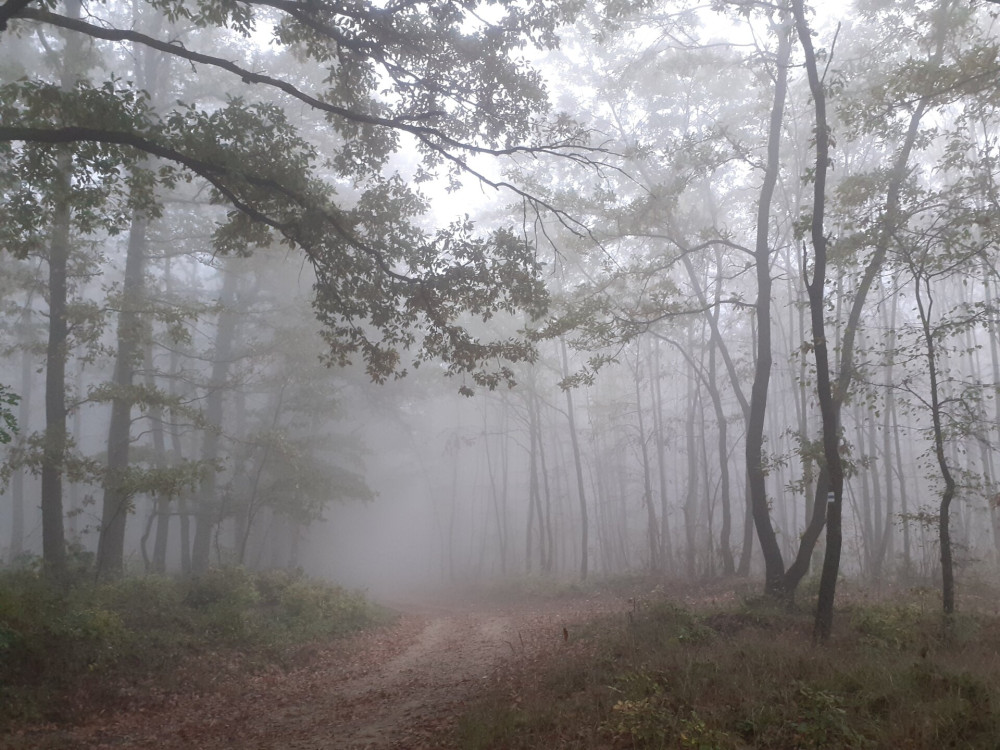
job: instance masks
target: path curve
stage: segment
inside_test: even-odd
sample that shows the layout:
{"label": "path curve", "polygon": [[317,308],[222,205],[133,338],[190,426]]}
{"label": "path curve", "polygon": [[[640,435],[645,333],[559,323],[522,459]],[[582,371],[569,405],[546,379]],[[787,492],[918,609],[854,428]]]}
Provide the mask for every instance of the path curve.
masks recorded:
{"label": "path curve", "polygon": [[299,668],[234,679],[222,676],[212,690],[197,695],[171,696],[159,705],[96,718],[85,726],[43,732],[21,739],[28,743],[14,748],[102,750],[129,750],[153,747],[163,750],[218,750],[233,748],[244,750],[368,750],[440,748],[465,704],[484,694],[509,669],[572,646],[565,635],[596,615],[621,610],[628,605],[619,597],[594,595],[499,603],[396,604],[403,614],[394,625],[354,636],[303,657],[305,663]]}

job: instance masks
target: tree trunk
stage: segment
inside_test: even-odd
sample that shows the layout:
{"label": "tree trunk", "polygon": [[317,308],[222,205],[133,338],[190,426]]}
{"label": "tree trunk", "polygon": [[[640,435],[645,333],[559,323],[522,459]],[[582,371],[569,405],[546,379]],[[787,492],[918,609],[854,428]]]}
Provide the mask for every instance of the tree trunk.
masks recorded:
{"label": "tree trunk", "polygon": [[697,411],[700,406],[699,391],[696,378],[692,376],[689,380],[688,395],[688,406],[685,426],[686,450],[688,483],[684,511],[686,546],[685,550],[686,570],[689,581],[696,578],[696,561],[697,543],[696,538],[699,488],[697,440],[695,430]]}
{"label": "tree trunk", "polygon": [[756,327],[756,358],[747,419],[746,456],[748,491],[753,523],[763,554],[765,566],[765,592],[776,596],[784,594],[784,563],[769,514],[763,451],[763,436],[772,361],[771,322],[771,248],[769,234],[771,205],[778,177],[781,134],[787,86],[787,71],[791,45],[790,32],[782,28],[779,32],[774,98],[769,123],[767,162],[758,206],[754,255],[758,296],[755,307]]}
{"label": "tree trunk", "polygon": [[[727,423],[718,386],[717,375],[716,347],[712,346],[709,353],[709,360],[707,389],[711,397],[717,425],[717,445],[720,481],[720,493],[722,520],[719,542],[722,561],[723,575],[730,576],[735,573],[735,563],[731,548],[731,531],[732,521],[731,516],[730,477],[727,430]],[[722,279],[720,262],[716,287],[715,308],[714,314],[718,316],[721,304]]]}
{"label": "tree trunk", "polygon": [[[166,573],[166,559],[170,519],[170,497],[159,493],[155,498],[154,510],[156,518],[156,526],[151,567],[154,573],[161,574]],[[163,414],[163,408],[158,404],[150,407],[150,428],[153,444],[153,457],[154,465],[164,470],[168,465]],[[151,341],[147,341],[145,357],[145,385],[151,391],[156,387]]]}
{"label": "tree trunk", "polygon": [[[575,420],[573,396],[572,388],[566,388],[564,392],[567,406],[567,415],[577,483],[580,515],[580,535],[581,543],[580,566],[580,577],[582,581],[586,581],[588,574],[588,516],[581,454]],[[562,373],[564,378],[569,376],[569,370],[567,348],[564,339],[560,338],[560,342]]]}
{"label": "tree trunk", "polygon": [[[53,187],[55,204],[48,256],[49,329],[46,356],[45,410],[45,436],[41,473],[41,500],[43,559],[47,572],[57,579],[63,579],[66,572],[66,554],[63,509],[63,472],[67,442],[65,390],[65,376],[69,342],[67,312],[68,285],[67,270],[70,253],[70,233],[73,161],[70,146],[54,147],[56,170]],[[80,77],[83,36],[69,32],[66,36],[60,85],[63,91],[69,91]],[[81,14],[81,0],[65,0],[65,13],[68,18],[78,20]]]}
{"label": "tree trunk", "polygon": [[834,404],[825,321],[825,296],[827,256],[827,240],[824,229],[826,179],[829,163],[829,133],[827,120],[825,91],[819,73],[810,29],[805,18],[803,0],[793,0],[792,6],[798,37],[803,49],[805,63],[814,105],[815,119],[816,164],[814,175],[814,189],[810,232],[813,249],[813,278],[806,284],[809,301],[811,326],[816,367],[817,393],[822,419],[822,431],[825,463],[832,494],[828,502],[826,544],[815,623],[815,636],[823,640],[828,639],[832,629],[833,607],[841,554],[842,534],[843,471],[839,448],[840,435],[838,412]]}
{"label": "tree trunk", "polygon": [[669,495],[667,487],[667,474],[663,416],[663,402],[661,386],[660,355],[659,340],[654,338],[654,356],[651,365],[651,379],[654,385],[653,426],[656,438],[657,466],[658,470],[660,515],[660,561],[664,573],[669,573],[673,565],[673,552],[670,537],[669,512]]}
{"label": "tree trunk", "polygon": [[541,507],[537,459],[537,422],[532,402],[532,395],[530,391],[525,404],[527,410],[529,438],[528,453],[528,471],[529,475],[528,508],[525,537],[525,570],[528,575],[532,574],[533,566],[534,538],[537,518],[538,527],[540,568],[542,567],[541,561],[544,557],[544,550],[543,521],[541,517]]}
{"label": "tree trunk", "polygon": [[[223,272],[223,285],[220,297],[221,308],[217,326],[212,371],[206,399],[204,415],[209,428],[205,431],[202,446],[202,458],[209,466],[218,461],[220,453],[220,436],[223,419],[223,406],[238,317],[235,307],[238,279],[234,270],[228,267],[233,261],[228,261]],[[201,485],[195,512],[195,532],[191,555],[191,568],[194,573],[202,573],[209,568],[213,527],[218,523],[217,472],[210,469]]]}
{"label": "tree trunk", "polygon": [[117,351],[112,383],[114,387],[107,444],[107,462],[100,532],[96,561],[98,579],[118,578],[123,572],[126,523],[132,504],[132,494],[123,480],[129,465],[132,412],[134,403],[133,382],[136,362],[141,348],[143,332],[142,310],[144,299],[144,283],[148,218],[143,212],[137,212],[133,217],[129,236],[117,332]]}
{"label": "tree trunk", "polygon": [[554,565],[554,554],[555,544],[552,520],[552,502],[544,439],[544,433],[542,429],[542,416],[537,393],[532,392],[532,399],[537,417],[536,422],[536,428],[539,432],[537,441],[539,462],[542,480],[542,496],[544,500],[544,527],[545,549],[546,553],[542,559],[542,569],[548,573],[552,572]]}
{"label": "tree trunk", "polygon": [[[934,449],[935,455],[945,486],[940,499],[938,521],[941,570],[943,611],[946,616],[953,615],[955,608],[955,598],[953,560],[950,527],[950,507],[956,492],[956,484],[946,457],[944,433],[942,422],[942,405],[939,391],[937,357],[934,332],[931,327],[931,316],[933,304],[929,280],[918,275],[915,279],[915,299],[921,322],[928,369]],[[926,303],[922,293],[922,287],[927,296]]]}
{"label": "tree trunk", "polygon": [[636,358],[634,372],[634,388],[636,403],[638,426],[638,435],[642,464],[643,486],[643,501],[647,515],[647,534],[649,549],[649,569],[651,573],[659,572],[661,568],[659,556],[660,545],[659,534],[659,528],[653,498],[651,474],[651,465],[641,398],[641,377],[642,365],[640,347],[640,342],[636,342]]}
{"label": "tree trunk", "polygon": [[[854,342],[861,325],[863,309],[870,289],[882,268],[890,245],[900,220],[900,200],[902,187],[908,173],[909,158],[916,143],[921,120],[930,103],[930,96],[918,100],[910,117],[906,136],[893,164],[875,248],[859,283],[843,331],[843,339],[840,349],[840,367],[836,388],[832,392],[833,421],[839,426],[840,410],[854,380]],[[798,556],[786,575],[786,589],[792,593],[808,570],[813,545],[819,536],[824,520],[821,514],[833,503],[825,503],[831,487],[830,467],[821,467],[814,503],[813,517],[805,532]],[[807,69],[811,55],[810,86],[818,111],[822,107],[825,120],[825,99],[817,103],[816,96],[824,97],[809,38],[808,42]],[[800,39],[805,49],[806,41],[802,41],[802,34],[809,32],[803,13],[801,0],[796,0],[794,6]],[[942,34],[944,23],[937,28],[938,40],[931,59],[932,64],[940,61],[943,49]],[[822,178],[825,183],[827,157],[819,163],[819,142],[820,126],[817,122],[817,170],[822,166]],[[823,147],[828,155],[827,130],[824,122],[822,131],[824,139]],[[818,291],[822,297],[823,290],[809,290],[810,296],[810,308],[814,304],[812,292]],[[816,174],[817,182],[814,186],[814,201],[818,186],[820,174]],[[813,212],[813,229],[815,233],[817,212]],[[826,344],[825,332],[821,340]],[[813,319],[814,337],[816,327]],[[824,247],[826,238],[821,238]]]}

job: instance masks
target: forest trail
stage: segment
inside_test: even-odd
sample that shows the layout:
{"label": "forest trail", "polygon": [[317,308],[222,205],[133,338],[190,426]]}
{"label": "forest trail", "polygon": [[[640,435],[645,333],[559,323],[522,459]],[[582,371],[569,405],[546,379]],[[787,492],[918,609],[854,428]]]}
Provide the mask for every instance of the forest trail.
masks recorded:
{"label": "forest trail", "polygon": [[137,705],[135,709],[96,717],[85,726],[40,732],[17,739],[11,750],[71,748],[82,750],[144,748],[170,750],[239,748],[249,750],[349,750],[403,748],[410,750],[446,747],[447,734],[468,702],[484,694],[513,669],[523,670],[535,661],[563,650],[575,651],[573,643],[564,641],[564,628],[572,629],[602,613],[622,611],[630,605],[622,598],[604,594],[504,602],[461,603],[454,601],[394,604],[402,614],[393,625],[363,633],[299,655],[299,667],[239,678],[220,676],[212,687],[198,694],[164,696],[156,705]]}

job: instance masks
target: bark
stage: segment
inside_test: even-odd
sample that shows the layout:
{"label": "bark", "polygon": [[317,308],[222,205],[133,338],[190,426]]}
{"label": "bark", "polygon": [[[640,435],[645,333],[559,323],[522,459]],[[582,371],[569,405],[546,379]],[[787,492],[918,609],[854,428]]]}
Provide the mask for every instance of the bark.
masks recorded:
{"label": "bark", "polygon": [[[46,425],[41,480],[41,492],[43,559],[47,568],[57,579],[65,574],[65,538],[63,512],[63,469],[67,443],[67,410],[65,400],[65,381],[68,340],[67,305],[67,270],[70,236],[70,211],[68,194],[56,208],[49,252],[49,329],[46,357],[45,404]],[[57,159],[57,167],[60,173],[60,189],[68,193],[70,186],[71,155],[61,152]]]}
{"label": "bark", "polygon": [[99,540],[96,561],[98,579],[118,578],[123,572],[126,523],[132,504],[132,493],[122,480],[129,466],[132,414],[134,399],[132,391],[137,359],[141,348],[143,331],[142,311],[144,300],[144,283],[148,216],[138,211],[133,218],[127,246],[127,254],[117,332],[117,351],[112,383],[114,387],[107,443],[107,463]]}
{"label": "bark", "polygon": [[748,493],[753,522],[762,549],[765,566],[765,591],[772,595],[781,595],[784,590],[784,562],[770,518],[763,461],[763,436],[772,361],[771,322],[772,281],[771,277],[770,210],[779,173],[780,144],[787,85],[787,72],[792,37],[787,29],[781,29],[779,35],[774,97],[769,124],[766,168],[758,205],[754,255],[758,296],[755,307],[756,329],[756,359],[747,419],[746,454]]}
{"label": "bark", "polygon": [[816,365],[817,395],[821,412],[824,455],[832,496],[828,501],[826,544],[815,622],[815,637],[826,641],[831,633],[836,585],[839,572],[842,542],[843,469],[839,449],[839,414],[835,407],[831,379],[828,346],[825,328],[825,291],[827,275],[827,240],[824,229],[827,169],[829,165],[829,137],[824,86],[820,78],[810,30],[806,18],[802,0],[793,0],[792,6],[798,37],[803,49],[805,64],[814,104],[816,155],[810,236],[813,249],[813,278],[806,284],[809,301],[813,351]]}
{"label": "bark", "polygon": [[[227,269],[223,274],[223,285],[220,297],[222,307],[217,326],[212,371],[205,404],[204,416],[210,428],[205,431],[202,447],[202,459],[209,465],[217,462],[220,456],[220,444],[225,392],[227,388],[230,362],[232,358],[238,317],[235,307],[238,278],[234,271]],[[219,504],[217,498],[217,472],[210,470],[201,484],[195,511],[195,532],[191,555],[191,571],[197,574],[205,571],[209,568],[212,535],[213,529],[219,520]]]}
{"label": "bark", "polygon": [[[70,253],[71,198],[73,161],[70,146],[57,148],[53,221],[48,256],[49,327],[46,355],[45,406],[45,438],[41,471],[41,498],[43,561],[48,572],[58,579],[64,578],[66,571],[66,555],[63,510],[63,472],[67,442],[67,409],[65,399],[65,380],[69,338],[67,314],[68,281],[67,270]],[[83,40],[78,34],[67,34],[60,83],[63,91],[71,89],[80,74]],[[81,13],[81,0],[66,0],[66,17],[77,20]]]}

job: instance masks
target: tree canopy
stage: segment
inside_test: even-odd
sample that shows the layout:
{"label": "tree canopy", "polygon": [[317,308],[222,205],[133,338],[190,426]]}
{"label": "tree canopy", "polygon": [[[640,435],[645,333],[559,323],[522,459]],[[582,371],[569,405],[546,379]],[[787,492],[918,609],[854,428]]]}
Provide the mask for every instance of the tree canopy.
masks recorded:
{"label": "tree canopy", "polygon": [[[317,271],[315,310],[325,326],[329,361],[341,364],[360,354],[371,377],[378,381],[407,372],[402,349],[414,348],[413,366],[430,358],[444,359],[450,372],[492,387],[512,373],[495,361],[531,358],[533,348],[521,339],[480,340],[461,324],[466,313],[487,319],[498,312],[538,317],[547,299],[532,244],[511,226],[482,232],[463,214],[441,220],[427,191],[455,190],[467,177],[524,202],[531,211],[553,211],[552,207],[483,166],[483,157],[512,159],[560,156],[592,164],[584,130],[568,117],[551,117],[543,80],[525,58],[525,49],[555,47],[557,27],[571,18],[579,3],[553,0],[526,3],[408,2],[228,2],[224,0],[157,0],[136,7],[101,3],[76,14],[71,0],[62,14],[56,2],[8,2],[0,7],[1,40],[53,31],[121,57],[130,49],[153,49],[205,82],[201,96],[183,101],[170,95],[151,98],[135,71],[106,65],[97,79],[80,77],[70,85],[32,69],[0,88],[0,152],[5,176],[0,187],[9,217],[0,233],[2,245],[21,256],[43,241],[56,198],[57,145],[73,150],[73,221],[79,232],[121,232],[136,207],[155,216],[164,190],[190,180],[208,183],[212,201],[226,209],[212,237],[215,252],[242,253],[277,242],[302,249]],[[48,48],[55,59],[67,51]]]}

